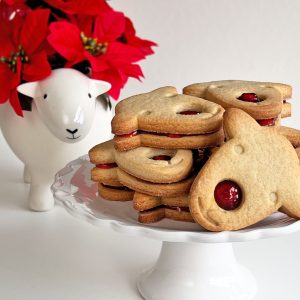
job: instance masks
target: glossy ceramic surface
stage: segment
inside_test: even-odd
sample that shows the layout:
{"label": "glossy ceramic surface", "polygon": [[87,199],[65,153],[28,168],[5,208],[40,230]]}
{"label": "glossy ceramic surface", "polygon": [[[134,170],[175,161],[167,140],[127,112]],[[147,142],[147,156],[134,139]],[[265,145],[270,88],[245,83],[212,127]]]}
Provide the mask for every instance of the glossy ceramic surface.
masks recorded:
{"label": "glossy ceramic surface", "polygon": [[166,300],[199,299],[222,300],[226,299],[233,300],[247,300],[254,299],[257,291],[257,283],[254,275],[247,269],[237,262],[231,243],[263,238],[269,238],[291,233],[300,230],[300,222],[290,218],[281,213],[274,214],[261,222],[243,230],[217,233],[209,232],[196,224],[164,220],[154,224],[142,225],[137,222],[137,214],[130,201],[125,203],[107,201],[97,196],[97,184],[90,181],[90,171],[93,166],[86,155],[71,162],[56,175],[55,182],[52,186],[52,191],[57,202],[73,215],[100,227],[108,227],[114,230],[125,234],[153,238],[163,241],[161,251],[157,261],[150,269],[145,271],[137,280],[138,289],[143,298],[149,300]]}
{"label": "glossy ceramic surface", "polygon": [[[40,82],[27,83],[19,87],[22,92],[35,98],[32,102],[32,110],[23,112],[24,118],[17,116],[11,108],[8,102],[0,106],[0,127],[7,143],[14,153],[25,164],[24,181],[30,183],[30,189],[28,197],[29,208],[36,211],[46,211],[53,208],[54,200],[50,188],[56,173],[71,160],[87,153],[90,148],[99,143],[111,138],[111,128],[110,124],[113,114],[112,110],[106,109],[99,101],[95,101],[95,96],[105,92],[110,85],[105,82],[92,80],[77,71],[70,69],[57,69],[46,79]],[[88,98],[90,93],[92,98]]]}
{"label": "glossy ceramic surface", "polygon": [[93,122],[95,114],[96,97],[108,91],[111,87],[109,83],[104,81],[91,79],[77,70],[65,68],[53,70],[51,75],[43,80],[34,82],[30,82],[22,84],[17,88],[19,92],[27,96],[32,97],[40,118],[54,136],[67,143],[74,143],[79,141],[86,137],[89,132]]}
{"label": "glossy ceramic surface", "polygon": [[156,223],[147,225],[143,225],[137,222],[137,212],[133,209],[130,201],[123,203],[104,200],[97,196],[97,185],[90,180],[90,171],[92,167],[86,155],[71,162],[56,175],[56,180],[52,187],[53,192],[58,204],[63,205],[69,212],[90,222],[96,225],[103,226],[107,226],[117,231],[133,235],[140,235],[165,241],[176,242],[190,242],[211,243],[238,242],[264,238],[269,238],[291,233],[300,230],[300,221],[290,218],[284,214],[278,212],[258,223],[245,229],[237,231],[227,231],[218,233],[208,232],[197,224],[167,220],[166,219]]}

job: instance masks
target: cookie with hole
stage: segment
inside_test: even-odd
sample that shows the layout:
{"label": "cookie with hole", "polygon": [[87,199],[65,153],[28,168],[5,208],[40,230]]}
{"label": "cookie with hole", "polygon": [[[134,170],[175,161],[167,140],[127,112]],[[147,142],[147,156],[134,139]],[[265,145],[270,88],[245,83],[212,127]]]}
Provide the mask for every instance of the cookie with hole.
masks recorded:
{"label": "cookie with hole", "polygon": [[222,128],[217,131],[212,133],[195,135],[169,134],[164,135],[160,134],[147,132],[143,132],[139,131],[136,135],[130,138],[123,137],[119,136],[115,136],[114,139],[115,148],[120,151],[125,151],[139,147],[143,146],[148,147],[163,149],[196,149],[209,147],[213,147],[221,145],[224,141],[224,134]]}
{"label": "cookie with hole", "polygon": [[112,141],[108,141],[92,148],[89,153],[92,162],[96,163],[96,167],[92,171],[92,177],[98,181],[102,182],[106,182],[118,181],[117,168],[120,168],[127,173],[142,180],[157,183],[171,183],[181,181],[189,176],[193,167],[193,154],[191,150],[177,149],[161,149],[145,147],[141,147],[123,152],[118,151],[114,149]]}
{"label": "cookie with hole", "polygon": [[278,83],[250,81],[234,80],[224,80],[220,81],[216,81],[192,84],[183,88],[183,93],[186,94],[199,97],[218,103],[226,109],[231,108],[238,108],[243,110],[249,114],[263,126],[273,126],[278,124],[279,117],[288,117],[291,113],[291,105],[285,101],[290,99],[292,95],[292,89],[290,85]]}
{"label": "cookie with hole", "polygon": [[206,144],[210,146],[218,144],[222,141],[222,132],[219,131],[222,126],[222,117],[224,110],[220,105],[200,98],[186,95],[178,94],[176,88],[171,87],[163,87],[150,92],[130,97],[118,103],[115,110],[116,114],[112,121],[112,131],[115,135],[115,145],[118,150],[123,151],[141,146],[144,146],[169,149],[177,149],[182,147],[199,148]]}
{"label": "cookie with hole", "polygon": [[295,150],[289,141],[276,130],[261,126],[249,115],[241,110],[233,108],[227,110],[224,115],[224,129],[227,140],[209,159],[200,171],[193,184],[190,195],[190,211],[195,221],[208,230],[213,231],[238,230],[256,223],[270,215],[279,209],[294,217],[300,218],[300,171],[299,160]]}

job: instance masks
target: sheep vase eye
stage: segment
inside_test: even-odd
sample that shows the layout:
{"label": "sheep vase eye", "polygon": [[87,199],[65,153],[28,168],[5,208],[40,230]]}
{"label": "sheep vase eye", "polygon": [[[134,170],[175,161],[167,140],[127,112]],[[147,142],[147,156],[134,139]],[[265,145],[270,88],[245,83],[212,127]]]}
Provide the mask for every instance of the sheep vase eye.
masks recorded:
{"label": "sheep vase eye", "polygon": [[88,94],[88,97],[91,98],[92,98],[92,96],[89,92]]}
{"label": "sheep vase eye", "polygon": [[43,95],[43,99],[46,99],[48,95],[46,93]]}

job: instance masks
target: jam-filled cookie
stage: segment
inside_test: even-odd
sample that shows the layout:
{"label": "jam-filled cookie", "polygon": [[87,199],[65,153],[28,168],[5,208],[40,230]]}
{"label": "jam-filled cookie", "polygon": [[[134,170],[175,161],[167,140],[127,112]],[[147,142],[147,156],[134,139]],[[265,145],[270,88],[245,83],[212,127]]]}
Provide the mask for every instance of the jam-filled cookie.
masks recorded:
{"label": "jam-filled cookie", "polygon": [[290,85],[278,83],[262,82],[235,80],[225,80],[223,81],[216,81],[194,84],[187,86],[183,89],[183,93],[189,95],[200,97],[214,102],[219,104],[226,109],[231,108],[238,108],[243,110],[252,116],[261,126],[267,126],[278,125],[280,122],[280,118],[291,116],[291,105],[286,101],[292,97],[292,89]]}
{"label": "jam-filled cookie", "polygon": [[178,94],[176,88],[172,87],[163,87],[150,92],[130,97],[118,103],[115,110],[116,114],[112,121],[112,130],[115,135],[115,146],[118,150],[123,151],[141,146],[169,149],[194,149],[219,145],[223,141],[222,124],[222,117],[224,110],[220,105],[200,98],[191,96]]}
{"label": "jam-filled cookie", "polygon": [[179,221],[194,222],[192,217],[189,211],[189,197],[187,193],[182,195],[171,197],[157,197],[143,194],[136,192],[133,199],[133,206],[139,213],[138,219],[140,223],[152,223],[157,222],[165,218]]}
{"label": "jam-filled cookie", "polygon": [[210,158],[203,167],[195,180],[191,189],[190,200],[190,209],[194,220],[207,229],[211,231],[236,230],[249,226],[263,219],[279,209],[294,217],[300,217],[300,170],[298,157],[291,143],[276,130],[266,127],[261,127],[251,116],[239,109],[228,109],[224,115],[224,129],[227,140]]}
{"label": "jam-filled cookie", "polygon": [[115,162],[115,159],[113,153],[113,141],[108,141],[98,145],[94,146],[89,152],[90,161],[96,166],[91,170],[91,179],[96,182],[98,182],[98,194],[104,199],[112,201],[129,201],[133,199],[134,191],[123,185],[118,179],[117,170],[118,166]]}
{"label": "jam-filled cookie", "polygon": [[[141,147],[124,152],[120,152],[114,149],[112,140],[98,145],[92,148],[89,153],[91,161],[97,165],[92,171],[92,178],[100,180],[102,182],[109,182],[109,179],[113,180],[117,178],[116,167],[118,167],[127,173],[133,176],[146,181],[157,183],[170,183],[180,181],[188,177],[192,170],[193,166],[193,154],[191,150],[184,150],[180,149],[169,150]],[[111,178],[104,178],[104,172],[107,177],[110,176]]]}

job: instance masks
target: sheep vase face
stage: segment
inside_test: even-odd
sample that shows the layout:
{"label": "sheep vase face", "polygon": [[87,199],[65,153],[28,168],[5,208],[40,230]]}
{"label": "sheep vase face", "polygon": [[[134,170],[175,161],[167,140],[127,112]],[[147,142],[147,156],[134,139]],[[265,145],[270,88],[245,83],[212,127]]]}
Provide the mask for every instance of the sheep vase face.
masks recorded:
{"label": "sheep vase face", "polygon": [[73,143],[80,141],[88,134],[92,125],[94,119],[96,104],[96,97],[110,90],[110,84],[103,81],[91,79],[78,71],[71,69],[58,69],[53,71],[51,75],[45,79],[40,81],[26,83],[19,86],[18,91],[23,94],[33,98],[39,116],[48,129],[59,139],[64,142]]}

